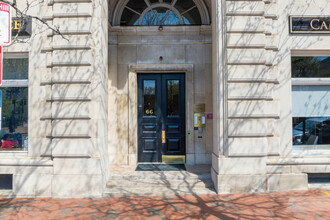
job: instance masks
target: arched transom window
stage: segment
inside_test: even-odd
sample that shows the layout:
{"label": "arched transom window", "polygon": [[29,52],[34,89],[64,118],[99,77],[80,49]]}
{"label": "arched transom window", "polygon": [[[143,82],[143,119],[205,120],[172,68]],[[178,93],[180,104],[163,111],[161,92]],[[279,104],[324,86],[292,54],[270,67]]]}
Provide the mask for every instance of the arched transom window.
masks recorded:
{"label": "arched transom window", "polygon": [[205,6],[202,0],[127,0],[118,5],[114,17],[114,25],[129,26],[148,26],[171,25],[194,25],[209,24],[209,17]]}

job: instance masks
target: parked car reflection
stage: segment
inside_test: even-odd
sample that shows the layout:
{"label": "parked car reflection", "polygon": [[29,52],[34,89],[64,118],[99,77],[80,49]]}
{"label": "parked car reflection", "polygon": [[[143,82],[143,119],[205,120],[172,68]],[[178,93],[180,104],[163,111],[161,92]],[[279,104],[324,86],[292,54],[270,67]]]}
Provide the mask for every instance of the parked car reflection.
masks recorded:
{"label": "parked car reflection", "polygon": [[293,145],[315,145],[330,144],[330,117],[321,117],[317,118],[293,118],[294,122],[294,124],[296,124],[293,129]]}

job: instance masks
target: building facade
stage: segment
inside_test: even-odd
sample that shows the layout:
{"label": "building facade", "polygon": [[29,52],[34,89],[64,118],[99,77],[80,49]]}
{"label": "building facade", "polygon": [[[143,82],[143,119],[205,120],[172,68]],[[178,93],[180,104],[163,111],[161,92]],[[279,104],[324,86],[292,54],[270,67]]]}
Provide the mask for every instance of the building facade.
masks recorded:
{"label": "building facade", "polygon": [[[308,189],[308,176],[330,173],[330,18],[330,2],[326,0],[254,0],[239,1],[211,0],[49,0],[30,7],[28,13],[44,20],[53,27],[59,27],[60,34],[49,28],[36,19],[31,19],[31,33],[25,36],[19,35],[12,45],[4,47],[4,60],[1,109],[2,143],[0,151],[0,193],[6,196],[31,197],[101,197],[104,193],[111,174],[110,167],[127,165],[134,166],[140,163],[161,163],[173,158],[178,159],[189,165],[210,164],[214,187],[218,193],[269,192],[289,190]],[[17,7],[23,10],[26,6],[24,1],[17,1]]]}

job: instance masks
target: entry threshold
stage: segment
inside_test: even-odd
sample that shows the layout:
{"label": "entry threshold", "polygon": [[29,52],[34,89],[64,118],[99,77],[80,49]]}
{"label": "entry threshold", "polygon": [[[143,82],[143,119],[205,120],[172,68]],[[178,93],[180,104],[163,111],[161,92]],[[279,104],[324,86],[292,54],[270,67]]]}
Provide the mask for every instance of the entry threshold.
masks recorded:
{"label": "entry threshold", "polygon": [[171,164],[185,164],[186,160],[186,156],[184,155],[162,155],[162,163]]}

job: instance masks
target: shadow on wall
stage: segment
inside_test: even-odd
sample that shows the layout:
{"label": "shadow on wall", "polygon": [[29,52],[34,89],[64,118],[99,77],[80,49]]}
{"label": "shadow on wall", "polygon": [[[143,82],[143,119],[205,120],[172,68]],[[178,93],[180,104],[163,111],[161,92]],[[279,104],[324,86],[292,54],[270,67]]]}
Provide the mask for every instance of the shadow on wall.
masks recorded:
{"label": "shadow on wall", "polygon": [[[285,115],[280,115],[281,108],[284,108],[283,104],[283,100],[277,100],[277,95],[289,82],[291,85],[291,75],[287,74],[291,71],[274,70],[279,63],[290,65],[290,49],[294,49],[298,48],[302,45],[307,48],[313,48],[318,43],[325,40],[322,36],[313,36],[313,40],[307,41],[306,36],[300,35],[301,39],[286,34],[289,28],[288,19],[288,15],[297,15],[297,10],[302,15],[309,14],[308,9],[315,6],[315,2],[307,2],[296,9],[293,7],[294,3],[288,3],[281,12],[281,17],[285,16],[285,19],[274,20],[277,24],[273,27],[267,27],[263,20],[254,20],[255,15],[241,23],[246,26],[237,26],[235,18],[228,20],[227,26],[228,30],[233,30],[233,33],[227,34],[228,38],[228,63],[233,64],[228,66],[228,84],[227,82],[228,94],[228,142],[227,146],[224,150],[224,154],[229,153],[231,146],[238,145],[237,139],[248,136],[252,137],[256,141],[243,142],[250,145],[255,150],[255,146],[277,146],[273,149],[265,149],[262,154],[273,153],[282,154],[290,152],[292,147],[288,141],[280,138],[287,137],[288,129],[278,129],[279,123],[287,125],[292,124],[292,120],[291,111],[286,111]],[[278,48],[284,48],[288,50],[279,49],[279,51],[260,48],[248,49],[240,49],[243,41],[245,45],[255,45],[263,42],[257,41],[256,34],[235,34],[235,28],[239,27],[241,31],[259,29],[264,26],[266,29],[273,28],[278,39]],[[251,4],[247,2],[234,9],[243,11]],[[260,65],[244,65],[244,63],[252,63],[256,61],[259,63],[266,63],[265,68],[261,68]],[[291,48],[286,47],[287,42],[292,42]],[[292,106],[286,106],[287,110]],[[241,154],[247,152],[235,152]],[[271,63],[273,68],[268,67]],[[291,66],[286,67],[291,70]],[[239,65],[233,65],[239,63]]]}
{"label": "shadow on wall", "polygon": [[[53,33],[49,34],[49,29],[33,18],[33,34],[28,40],[15,42],[8,48],[8,52],[29,51],[29,57],[29,147],[28,157],[22,161],[21,156],[10,158],[18,162],[16,168],[12,167],[8,170],[7,166],[2,168],[14,174],[13,179],[14,189],[10,196],[55,196],[60,193],[73,195],[77,195],[79,191],[83,194],[88,194],[91,188],[90,194],[101,194],[101,189],[94,190],[96,184],[100,188],[106,184],[100,184],[94,179],[106,176],[108,163],[107,158],[107,145],[99,142],[107,139],[106,129],[100,125],[100,121],[106,118],[107,102],[105,95],[107,91],[107,69],[105,57],[94,59],[93,54],[102,55],[107,51],[107,47],[100,47],[101,43],[106,44],[107,34],[102,27],[103,23],[92,27],[93,22],[98,22],[103,15],[106,22],[106,14],[98,13],[94,16],[78,16],[63,18],[54,19],[53,26],[58,26],[61,33],[65,33],[65,39],[60,35]],[[66,4],[56,4],[57,12],[62,10],[67,13],[72,9],[71,13],[77,13],[77,5],[71,7]],[[34,15],[41,16],[39,9],[46,6],[41,1],[32,5]],[[86,158],[95,156],[99,162],[93,167],[87,162],[81,162]],[[85,7],[91,11],[105,7],[95,6],[94,2]],[[62,155],[71,157],[61,163]],[[49,6],[52,12],[56,13],[53,6]],[[97,1],[102,4],[106,5],[106,1]],[[53,42],[49,48],[49,39]]]}

